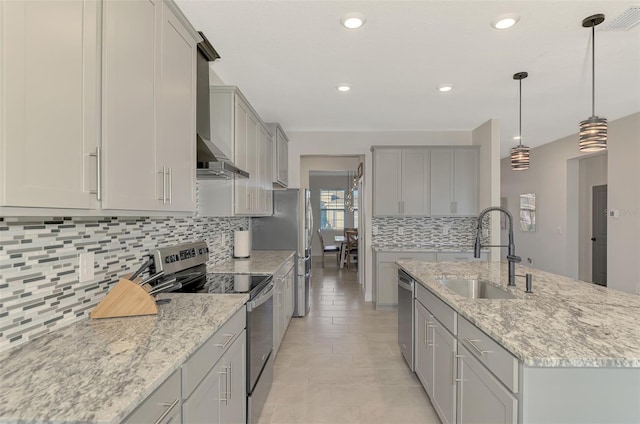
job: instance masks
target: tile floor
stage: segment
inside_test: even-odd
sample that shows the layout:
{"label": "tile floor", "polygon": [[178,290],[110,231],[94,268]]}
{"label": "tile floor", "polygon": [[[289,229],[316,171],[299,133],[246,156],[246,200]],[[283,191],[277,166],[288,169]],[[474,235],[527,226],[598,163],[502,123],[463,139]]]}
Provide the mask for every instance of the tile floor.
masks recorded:
{"label": "tile floor", "polygon": [[365,424],[385,423],[396,424],[420,423],[427,424],[440,422],[417,378],[409,370],[399,352],[397,344],[397,313],[393,311],[376,311],[372,304],[365,302],[358,283],[356,272],[327,267],[323,270],[317,260],[313,270],[310,314],[304,318],[293,318],[288,329],[275,361],[273,386],[259,420],[260,424],[360,423]]}

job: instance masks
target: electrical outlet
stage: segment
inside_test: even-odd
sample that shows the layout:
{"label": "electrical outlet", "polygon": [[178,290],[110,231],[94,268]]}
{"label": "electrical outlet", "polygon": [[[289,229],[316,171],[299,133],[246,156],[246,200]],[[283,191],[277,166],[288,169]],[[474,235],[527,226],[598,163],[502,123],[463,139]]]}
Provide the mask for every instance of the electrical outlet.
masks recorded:
{"label": "electrical outlet", "polygon": [[94,279],[94,268],[95,256],[94,252],[87,252],[79,254],[79,282],[85,282]]}
{"label": "electrical outlet", "polygon": [[448,226],[443,226],[442,230],[442,234],[445,235],[449,235],[450,227]]}
{"label": "electrical outlet", "polygon": [[378,235],[379,229],[379,227],[378,226],[374,226],[373,225],[372,230],[373,235]]}
{"label": "electrical outlet", "polygon": [[487,237],[489,237],[489,229],[485,228],[483,228],[482,231],[482,236],[486,238]]}
{"label": "electrical outlet", "polygon": [[222,245],[226,245],[226,234],[222,233],[224,234],[221,234],[221,243]]}
{"label": "electrical outlet", "polygon": [[398,235],[402,235],[400,236],[404,235],[404,227],[398,227]]}

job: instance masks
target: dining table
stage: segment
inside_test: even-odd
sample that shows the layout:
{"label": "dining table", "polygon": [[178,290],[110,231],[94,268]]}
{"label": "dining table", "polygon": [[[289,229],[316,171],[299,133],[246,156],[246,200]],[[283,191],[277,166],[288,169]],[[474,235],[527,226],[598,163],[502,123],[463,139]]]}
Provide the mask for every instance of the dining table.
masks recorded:
{"label": "dining table", "polygon": [[336,235],[335,237],[334,235],[334,240],[335,244],[340,246],[340,257],[339,266],[341,269],[345,267],[346,261],[346,247],[347,243],[346,238],[344,235]]}

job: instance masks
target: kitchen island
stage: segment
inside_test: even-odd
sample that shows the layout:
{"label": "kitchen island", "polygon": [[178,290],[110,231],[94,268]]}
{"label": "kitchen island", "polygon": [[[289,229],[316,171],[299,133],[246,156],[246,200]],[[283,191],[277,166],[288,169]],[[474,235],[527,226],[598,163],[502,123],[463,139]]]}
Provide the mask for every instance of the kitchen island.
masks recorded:
{"label": "kitchen island", "polygon": [[170,303],[159,305],[159,315],[83,321],[58,330],[0,355],[0,423],[32,422],[81,423],[119,423],[150,395],[239,310],[243,308],[248,299],[246,294],[217,294],[199,295],[167,293],[158,295],[158,299],[171,299]]}
{"label": "kitchen island", "polygon": [[[471,418],[463,416],[466,408],[482,395],[465,392],[469,386],[484,387],[479,376],[486,371],[495,395],[501,390],[502,401],[498,402],[507,409],[512,408],[518,422],[640,422],[640,296],[622,292],[518,265],[517,274],[531,273],[533,277],[533,293],[525,293],[524,278],[517,278],[516,287],[507,287],[507,264],[486,262],[440,262],[398,261],[398,265],[418,281],[417,294],[424,293],[426,306],[416,300],[416,311],[425,311],[425,345],[438,345],[439,335],[450,337],[453,357],[446,381],[446,391],[453,395],[450,402],[442,402],[442,410],[449,409],[453,416],[458,415],[458,422],[468,422]],[[440,280],[483,280],[513,295],[514,299],[469,299],[440,284]],[[422,324],[416,312],[416,337]],[[417,353],[422,340],[415,340]],[[416,372],[420,378],[419,366],[416,358]],[[466,405],[461,401],[466,394]]]}

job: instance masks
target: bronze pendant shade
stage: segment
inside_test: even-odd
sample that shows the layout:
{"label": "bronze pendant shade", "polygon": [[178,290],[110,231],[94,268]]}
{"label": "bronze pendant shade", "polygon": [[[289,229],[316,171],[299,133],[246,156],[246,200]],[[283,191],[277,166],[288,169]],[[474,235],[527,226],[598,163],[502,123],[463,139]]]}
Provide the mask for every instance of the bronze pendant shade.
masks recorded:
{"label": "bronze pendant shade", "polygon": [[602,13],[585,18],[582,22],[582,26],[588,28],[592,28],[592,116],[587,119],[580,122],[579,137],[579,150],[583,152],[592,152],[607,149],[607,119],[595,115],[595,27],[604,21],[605,17]]}
{"label": "bronze pendant shade", "polygon": [[520,72],[513,75],[513,79],[518,80],[519,82],[519,145],[511,149],[510,157],[511,159],[511,169],[515,171],[526,170],[529,168],[530,160],[530,149],[528,146],[522,145],[522,80],[528,77],[528,72]]}

